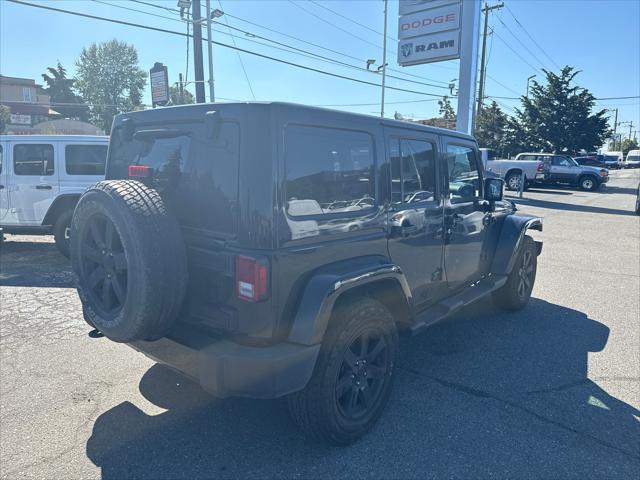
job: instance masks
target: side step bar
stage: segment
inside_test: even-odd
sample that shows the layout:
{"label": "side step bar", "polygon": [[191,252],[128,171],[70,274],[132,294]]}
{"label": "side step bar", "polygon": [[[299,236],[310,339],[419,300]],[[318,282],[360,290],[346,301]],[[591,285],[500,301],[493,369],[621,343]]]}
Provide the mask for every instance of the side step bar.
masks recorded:
{"label": "side step bar", "polygon": [[440,321],[466,306],[485,296],[503,286],[506,282],[508,277],[505,275],[492,275],[467,288],[458,294],[448,298],[434,305],[419,313],[416,317],[414,325],[410,329],[412,335],[420,333],[428,327]]}

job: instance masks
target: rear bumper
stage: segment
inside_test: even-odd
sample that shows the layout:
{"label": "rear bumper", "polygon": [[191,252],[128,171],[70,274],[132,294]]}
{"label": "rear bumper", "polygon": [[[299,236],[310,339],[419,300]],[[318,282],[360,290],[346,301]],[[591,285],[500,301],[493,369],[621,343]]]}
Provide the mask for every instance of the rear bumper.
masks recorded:
{"label": "rear bumper", "polygon": [[131,342],[130,346],[153,360],[165,365],[195,380],[208,392],[219,398],[234,396],[254,398],[277,398],[305,388],[311,376],[321,345],[308,346],[290,343],[282,343],[266,347],[245,346],[230,341],[217,339],[193,332],[189,334],[175,335],[150,342],[145,341]]}

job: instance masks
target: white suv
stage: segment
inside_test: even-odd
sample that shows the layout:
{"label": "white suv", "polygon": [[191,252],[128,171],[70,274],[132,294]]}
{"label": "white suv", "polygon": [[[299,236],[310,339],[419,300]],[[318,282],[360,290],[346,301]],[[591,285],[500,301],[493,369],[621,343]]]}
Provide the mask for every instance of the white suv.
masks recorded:
{"label": "white suv", "polygon": [[58,248],[65,256],[69,257],[69,239],[70,223],[75,206],[81,194],[92,184],[103,179],[108,145],[108,136],[67,135],[41,136],[6,135],[0,137],[0,229],[7,233],[53,234]]}

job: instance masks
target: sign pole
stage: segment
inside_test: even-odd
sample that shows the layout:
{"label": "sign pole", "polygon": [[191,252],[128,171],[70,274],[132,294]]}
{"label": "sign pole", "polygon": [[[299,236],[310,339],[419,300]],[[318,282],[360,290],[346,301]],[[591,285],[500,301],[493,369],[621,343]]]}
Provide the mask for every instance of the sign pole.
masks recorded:
{"label": "sign pole", "polygon": [[460,61],[457,119],[456,130],[473,135],[475,109],[477,65],[480,12],[480,0],[464,0],[462,4],[462,17]]}
{"label": "sign pole", "polygon": [[387,12],[388,0],[384,0],[384,29],[383,52],[382,75],[382,82],[381,105],[381,117],[384,118],[385,100],[385,85],[386,77],[387,55]]}

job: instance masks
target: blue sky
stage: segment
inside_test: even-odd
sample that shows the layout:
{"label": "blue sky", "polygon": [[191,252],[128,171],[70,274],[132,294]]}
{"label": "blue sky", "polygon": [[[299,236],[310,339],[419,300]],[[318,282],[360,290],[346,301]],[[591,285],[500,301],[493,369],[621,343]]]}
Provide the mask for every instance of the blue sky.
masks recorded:
{"label": "blue sky", "polygon": [[[490,96],[516,97],[525,93],[527,76],[535,74],[542,79],[542,67],[558,71],[557,65],[571,64],[583,72],[576,79],[597,97],[640,96],[640,1],[636,0],[504,0],[506,7],[491,15],[490,24],[496,31],[488,40],[489,55],[486,93]],[[0,0],[0,74],[41,80],[41,74],[58,60],[73,74],[74,64],[83,46],[117,37],[137,47],[141,67],[147,70],[158,60],[168,66],[170,81],[175,82],[186,67],[186,38],[37,9]],[[289,45],[362,67],[369,58],[382,63],[382,32],[383,24],[383,4],[382,0],[284,1],[221,0],[229,25]],[[373,114],[379,112],[380,88],[329,77],[245,54],[239,55],[231,49],[214,46],[216,97],[252,101],[252,95],[241,65],[242,59],[256,100],[283,100],[315,105],[330,105],[340,109]],[[125,0],[24,0],[34,3],[183,32],[187,29],[176,13]],[[401,68],[395,61],[395,44],[390,40],[388,61],[391,74],[420,83],[389,79],[386,85],[438,95],[447,93],[446,83],[458,76],[457,61]],[[257,44],[242,33],[233,40],[225,26],[216,25],[213,32],[216,40],[300,64],[368,81],[379,82],[380,76]],[[391,116],[395,111],[419,118],[434,116],[437,112],[436,98],[413,93],[388,90],[386,112]],[[599,108],[619,108],[618,120],[640,124],[640,99],[599,101]],[[397,38],[397,1],[389,0],[389,36]],[[176,8],[176,0],[144,0],[168,8]],[[498,99],[509,114],[518,100]],[[334,51],[323,50],[282,35],[286,34]],[[367,27],[360,26],[327,10],[322,5]],[[189,79],[193,80],[193,62],[189,60]],[[214,8],[222,8],[218,0],[211,0]],[[150,94],[147,90],[144,103],[150,103]],[[628,134],[628,124],[621,127]],[[535,44],[521,26],[534,38]],[[121,7],[145,11],[135,12]]]}

